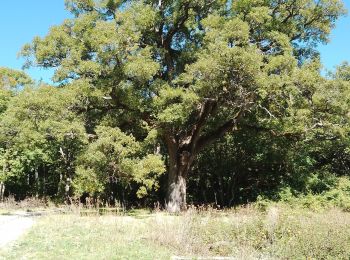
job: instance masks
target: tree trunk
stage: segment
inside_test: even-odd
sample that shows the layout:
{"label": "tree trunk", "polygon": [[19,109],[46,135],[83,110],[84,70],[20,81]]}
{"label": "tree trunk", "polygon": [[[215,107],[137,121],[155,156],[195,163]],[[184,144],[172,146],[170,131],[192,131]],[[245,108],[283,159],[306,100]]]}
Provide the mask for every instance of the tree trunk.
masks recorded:
{"label": "tree trunk", "polygon": [[5,186],[4,182],[1,181],[0,184],[0,201],[4,201]]}
{"label": "tree trunk", "polygon": [[172,168],[174,169],[169,169],[168,178],[167,202],[166,207],[167,211],[173,213],[181,211],[186,209],[186,175],[188,175],[184,172],[179,171],[177,168]]}
{"label": "tree trunk", "polygon": [[67,177],[66,179],[65,186],[65,198],[67,201],[68,202],[69,202],[71,193],[71,178]]}
{"label": "tree trunk", "polygon": [[180,152],[177,146],[172,148],[171,152],[169,149],[169,157],[168,180],[168,186],[166,204],[166,211],[173,213],[181,211],[186,210],[187,207],[186,202],[186,188],[187,176],[193,161],[193,157],[189,152],[185,151]]}
{"label": "tree trunk", "polygon": [[38,167],[35,167],[34,176],[35,182],[34,186],[35,184],[35,190],[36,198],[40,197],[39,196],[39,191],[40,183],[39,176]]}

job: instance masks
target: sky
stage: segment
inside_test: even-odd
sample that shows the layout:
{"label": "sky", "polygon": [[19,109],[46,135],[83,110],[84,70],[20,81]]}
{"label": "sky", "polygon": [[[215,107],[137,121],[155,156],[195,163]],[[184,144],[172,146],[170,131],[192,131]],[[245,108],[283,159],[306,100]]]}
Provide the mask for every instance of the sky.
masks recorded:
{"label": "sky", "polygon": [[[25,43],[30,43],[35,36],[45,36],[51,26],[61,24],[63,20],[70,17],[70,15],[65,9],[64,4],[64,0],[5,0],[1,2],[0,15],[0,66],[18,69],[20,70],[25,60],[17,58],[17,55]],[[49,83],[53,73],[53,70],[36,69],[25,70],[31,77],[37,80],[41,79]]]}
{"label": "sky", "polygon": [[[17,54],[25,43],[29,43],[36,36],[45,36],[51,26],[60,24],[65,19],[71,16],[64,8],[64,0],[6,0],[1,2],[0,17],[0,66],[8,67],[20,70],[25,60],[17,58]],[[331,34],[329,43],[318,48],[321,54],[321,59],[326,69],[331,70],[338,64],[344,61],[350,61],[350,15],[349,15],[338,20],[336,27]],[[53,72],[52,70],[36,69],[30,69],[26,71],[33,79],[49,82]],[[346,7],[350,10],[350,0],[344,0]]]}

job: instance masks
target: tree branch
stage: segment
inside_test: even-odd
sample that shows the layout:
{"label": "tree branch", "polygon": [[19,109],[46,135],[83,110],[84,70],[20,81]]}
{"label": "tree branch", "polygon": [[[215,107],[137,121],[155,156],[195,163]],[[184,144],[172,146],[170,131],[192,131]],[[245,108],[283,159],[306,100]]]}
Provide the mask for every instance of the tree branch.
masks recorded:
{"label": "tree branch", "polygon": [[226,134],[228,132],[236,128],[239,121],[244,115],[245,110],[246,111],[244,107],[242,107],[236,114],[233,118],[229,120],[225,123],[212,132],[203,136],[200,137],[195,148],[195,153],[197,153],[202,150],[206,146],[211,144],[216,140],[220,138]]}
{"label": "tree branch", "polygon": [[193,152],[194,149],[199,137],[201,130],[206,122],[208,118],[208,117],[217,107],[217,101],[214,99],[206,98],[201,106],[197,121],[194,125],[191,131],[191,133],[188,142],[189,147],[190,145],[190,150]]}
{"label": "tree branch", "polygon": [[183,27],[189,16],[190,2],[188,2],[183,5],[184,13],[179,19],[179,20],[175,22],[172,28],[170,28],[165,39],[164,40],[163,46],[167,49],[169,49],[171,46],[172,39],[175,34]]}

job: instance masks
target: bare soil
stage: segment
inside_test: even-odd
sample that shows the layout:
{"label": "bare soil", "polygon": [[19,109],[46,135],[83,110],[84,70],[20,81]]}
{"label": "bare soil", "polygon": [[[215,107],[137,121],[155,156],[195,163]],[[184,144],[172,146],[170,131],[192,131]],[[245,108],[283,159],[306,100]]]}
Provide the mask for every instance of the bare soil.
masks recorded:
{"label": "bare soil", "polygon": [[16,240],[24,233],[33,225],[35,221],[33,216],[30,214],[23,212],[16,212],[16,213],[9,215],[0,215],[0,248],[2,248],[8,245],[12,242]]}

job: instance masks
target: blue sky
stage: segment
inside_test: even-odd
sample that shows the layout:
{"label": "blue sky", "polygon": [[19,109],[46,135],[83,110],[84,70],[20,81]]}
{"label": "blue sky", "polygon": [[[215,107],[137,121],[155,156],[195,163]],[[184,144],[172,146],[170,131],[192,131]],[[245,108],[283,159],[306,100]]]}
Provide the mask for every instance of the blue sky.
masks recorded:
{"label": "blue sky", "polygon": [[[30,42],[36,35],[45,36],[51,26],[59,24],[71,15],[64,9],[64,0],[5,0],[7,1],[2,1],[0,11],[0,66],[4,66],[12,68],[20,69],[24,63],[23,59],[17,59],[17,54],[21,49],[24,44]],[[31,69],[26,72],[37,80],[43,79],[44,81],[48,81],[52,75],[52,71],[40,69]]]}
{"label": "blue sky", "polygon": [[324,65],[327,69],[333,69],[337,65],[343,61],[350,61],[350,0],[343,0],[347,9],[349,14],[345,17],[338,20],[336,27],[331,34],[330,41],[327,45],[323,45],[319,46],[319,50],[321,53],[321,58]]}
{"label": "blue sky", "polygon": [[[2,1],[0,12],[0,66],[4,66],[12,68],[20,69],[23,64],[23,60],[17,58],[17,54],[25,43],[30,42],[35,35],[44,36],[52,25],[60,24],[65,19],[71,15],[64,9],[64,0],[21,0],[13,1]],[[321,53],[322,61],[326,69],[331,69],[344,60],[350,61],[350,16],[340,19],[337,23],[337,27],[333,31],[331,35],[331,42],[327,45],[318,47]],[[26,72],[37,80],[43,79],[48,82],[53,72],[41,69],[31,69]],[[344,0],[346,7],[350,10],[350,0]]]}

